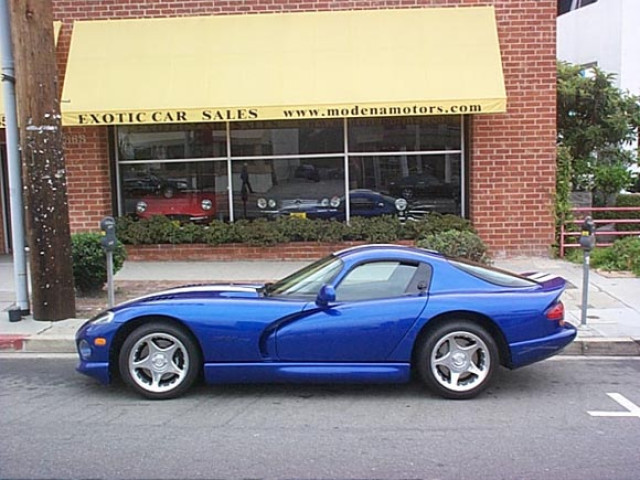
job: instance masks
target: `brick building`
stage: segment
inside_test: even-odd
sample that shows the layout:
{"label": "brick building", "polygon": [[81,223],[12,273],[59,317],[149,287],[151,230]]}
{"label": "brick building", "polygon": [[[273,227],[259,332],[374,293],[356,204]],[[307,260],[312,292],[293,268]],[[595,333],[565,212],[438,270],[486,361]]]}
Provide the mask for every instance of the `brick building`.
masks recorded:
{"label": "brick building", "polygon": [[[548,0],[385,0],[381,1],[261,0],[192,1],[186,0],[53,0],[54,19],[61,24],[57,44],[60,77],[71,227],[74,232],[95,230],[104,215],[171,213],[194,220],[256,218],[314,201],[318,209],[340,205],[346,219],[369,206],[347,201],[357,190],[383,192],[389,199],[406,198],[412,207],[468,216],[495,255],[548,254],[554,230],[556,73],[555,36],[557,1]],[[7,186],[3,190],[0,250],[7,251]]]}

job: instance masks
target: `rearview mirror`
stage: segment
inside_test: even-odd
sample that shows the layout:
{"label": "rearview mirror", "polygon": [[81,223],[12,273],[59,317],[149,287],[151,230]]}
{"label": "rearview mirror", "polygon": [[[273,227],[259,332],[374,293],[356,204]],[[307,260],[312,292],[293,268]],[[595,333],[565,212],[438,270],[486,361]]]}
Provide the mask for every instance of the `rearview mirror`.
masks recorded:
{"label": "rearview mirror", "polygon": [[317,296],[316,303],[318,306],[325,307],[331,303],[335,302],[336,296],[335,290],[333,286],[324,284],[321,288]]}

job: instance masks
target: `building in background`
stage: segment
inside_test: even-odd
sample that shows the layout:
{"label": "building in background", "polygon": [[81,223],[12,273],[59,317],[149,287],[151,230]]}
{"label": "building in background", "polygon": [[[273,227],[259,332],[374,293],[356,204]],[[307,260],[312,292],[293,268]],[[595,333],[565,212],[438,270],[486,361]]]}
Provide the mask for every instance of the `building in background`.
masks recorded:
{"label": "building in background", "polygon": [[557,23],[557,51],[558,59],[586,67],[596,66],[605,72],[615,74],[615,84],[623,90],[627,90],[634,95],[640,95],[640,22],[640,2],[636,0],[573,0],[560,3],[569,8],[560,8]]}
{"label": "building in background", "polygon": [[[547,254],[554,239],[556,38],[557,2],[550,0],[495,0],[478,7],[476,0],[405,0],[325,2],[321,1],[238,0],[233,2],[170,0],[137,0],[69,1],[53,0],[54,18],[61,26],[57,44],[70,210],[72,232],[96,230],[102,216],[164,213],[186,221],[235,220],[290,212],[335,211],[338,219],[373,212],[378,204],[364,205],[373,195],[352,195],[355,190],[376,192],[391,198],[405,198],[413,207],[468,217],[495,255]],[[1,234],[7,250],[7,207],[3,204]]]}

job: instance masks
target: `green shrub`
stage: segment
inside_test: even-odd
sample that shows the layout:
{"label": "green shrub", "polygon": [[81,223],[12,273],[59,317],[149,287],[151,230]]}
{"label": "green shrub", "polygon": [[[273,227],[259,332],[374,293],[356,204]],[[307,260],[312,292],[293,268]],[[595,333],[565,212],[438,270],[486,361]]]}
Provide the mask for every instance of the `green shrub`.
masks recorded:
{"label": "green shrub", "polygon": [[486,246],[477,234],[469,231],[451,230],[447,230],[438,233],[430,234],[418,240],[416,244],[418,247],[435,250],[449,257],[460,257],[465,258],[482,263],[489,263]]}
{"label": "green shrub", "polygon": [[461,231],[475,232],[469,220],[450,214],[442,214],[434,212],[426,215],[418,220],[407,221],[403,226],[401,233],[402,238],[409,239],[420,239],[433,234],[450,230]]}
{"label": "green shrub", "polygon": [[596,268],[601,268],[606,270],[625,271],[632,271],[635,275],[640,276],[640,238],[629,236],[616,241],[611,247],[603,248],[596,248],[591,254],[591,265]]}
{"label": "green shrub", "polygon": [[[71,235],[72,247],[73,269],[74,278],[76,289],[82,293],[92,293],[101,289],[107,280],[106,258],[106,254],[101,244],[102,235],[98,233],[80,233]],[[119,240],[113,255],[114,273],[118,271],[122,266],[126,257],[126,252],[123,244]]]}
{"label": "green shrub", "polygon": [[383,216],[370,218],[353,217],[349,224],[334,220],[315,220],[292,217],[285,217],[272,221],[261,219],[251,221],[242,219],[230,224],[215,219],[209,225],[181,224],[162,216],[155,216],[150,219],[135,219],[128,217],[118,218],[117,231],[118,238],[126,244],[206,243],[212,245],[218,245],[230,243],[244,243],[257,246],[299,241],[337,243],[344,241],[362,241],[372,243],[391,243],[403,239],[408,240],[419,239],[439,232],[453,230],[473,233],[474,231],[469,221],[456,216],[432,213],[417,221],[399,222],[397,218],[392,216]]}
{"label": "green shrub", "polygon": [[357,217],[351,218],[350,223],[345,232],[346,236],[345,240],[362,241],[370,243],[391,243],[397,241],[400,237],[399,233],[402,224],[395,217],[389,216],[382,216],[373,218]]}
{"label": "green shrub", "polygon": [[233,223],[239,242],[255,246],[268,245],[274,245],[280,243],[284,243],[288,241],[286,236],[279,230],[277,222],[271,222],[265,219],[257,219],[253,221],[241,220]]}

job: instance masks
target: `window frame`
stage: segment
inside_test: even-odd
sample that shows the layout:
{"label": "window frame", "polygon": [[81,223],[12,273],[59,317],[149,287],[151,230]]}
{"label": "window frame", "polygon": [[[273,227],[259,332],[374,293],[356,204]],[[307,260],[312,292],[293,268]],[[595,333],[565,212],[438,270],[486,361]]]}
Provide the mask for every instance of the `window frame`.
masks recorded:
{"label": "window frame", "polygon": [[[371,157],[425,157],[456,154],[460,156],[460,216],[466,218],[468,214],[468,160],[466,152],[467,138],[467,115],[455,115],[459,119],[460,131],[459,148],[454,150],[372,151],[350,152],[349,147],[349,119],[343,118],[343,135],[344,151],[335,153],[299,154],[232,156],[231,131],[237,122],[225,122],[226,142],[226,155],[200,158],[130,160],[120,159],[119,144],[119,129],[128,125],[116,126],[113,130],[113,162],[115,166],[115,186],[116,212],[118,216],[124,215],[124,194],[122,186],[122,166],[129,164],[153,164],[195,162],[225,162],[227,174],[228,214],[229,221],[233,222],[241,217],[236,214],[234,206],[233,178],[233,165],[238,162],[244,162],[258,160],[278,160],[297,159],[302,161],[307,160],[336,158],[343,160],[345,201],[345,220],[348,224],[351,218],[350,203],[350,185],[349,172],[351,159]],[[394,117],[380,117],[383,124]],[[191,124],[185,124],[183,128],[187,129]],[[264,121],[265,125],[274,122]],[[406,120],[413,117],[401,117]]]}

